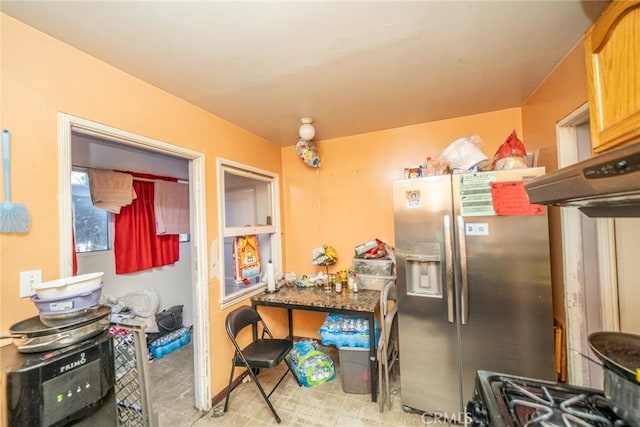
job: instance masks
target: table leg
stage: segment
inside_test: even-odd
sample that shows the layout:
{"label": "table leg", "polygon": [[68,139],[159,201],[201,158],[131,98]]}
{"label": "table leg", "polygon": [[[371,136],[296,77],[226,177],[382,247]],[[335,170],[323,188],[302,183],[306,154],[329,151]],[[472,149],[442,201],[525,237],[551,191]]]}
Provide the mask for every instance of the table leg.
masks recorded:
{"label": "table leg", "polygon": [[377,359],[376,345],[375,338],[375,320],[374,313],[369,313],[368,316],[370,341],[369,345],[370,351],[370,376],[371,396],[372,402],[377,402],[377,388],[378,386],[377,381],[378,377],[377,368],[378,368]]}
{"label": "table leg", "polygon": [[293,324],[292,309],[288,307],[287,311],[288,317],[288,321],[289,337],[292,341],[293,339]]}

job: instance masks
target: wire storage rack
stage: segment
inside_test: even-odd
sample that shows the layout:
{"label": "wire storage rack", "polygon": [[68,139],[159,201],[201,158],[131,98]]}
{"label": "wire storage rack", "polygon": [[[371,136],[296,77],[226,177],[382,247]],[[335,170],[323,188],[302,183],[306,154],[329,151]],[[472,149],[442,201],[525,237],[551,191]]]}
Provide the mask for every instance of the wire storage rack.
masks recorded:
{"label": "wire storage rack", "polygon": [[146,327],[145,322],[135,319],[124,319],[119,323],[112,323],[110,330],[114,339],[115,365],[115,392],[118,421],[118,426],[135,427],[154,427],[158,426],[156,414],[153,410],[151,400],[148,361],[148,352],[145,331]]}

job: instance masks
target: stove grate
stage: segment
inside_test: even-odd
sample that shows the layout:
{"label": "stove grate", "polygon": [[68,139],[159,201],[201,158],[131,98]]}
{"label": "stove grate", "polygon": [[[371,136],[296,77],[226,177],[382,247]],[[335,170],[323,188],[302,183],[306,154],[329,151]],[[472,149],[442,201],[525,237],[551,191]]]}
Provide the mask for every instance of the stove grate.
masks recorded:
{"label": "stove grate", "polygon": [[504,379],[501,388],[501,393],[513,418],[517,423],[516,425],[526,427],[550,427],[554,426],[563,427],[620,427],[625,425],[616,415],[608,400],[598,395],[590,396],[584,393],[576,394],[570,387],[537,385],[508,379]]}

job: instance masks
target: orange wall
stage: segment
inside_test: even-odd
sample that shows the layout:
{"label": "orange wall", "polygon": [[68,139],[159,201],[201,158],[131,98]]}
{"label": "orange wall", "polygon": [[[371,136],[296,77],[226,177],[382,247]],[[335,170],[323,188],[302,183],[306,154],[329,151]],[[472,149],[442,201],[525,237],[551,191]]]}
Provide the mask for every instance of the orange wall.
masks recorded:
{"label": "orange wall", "polygon": [[[283,240],[286,251],[284,258],[284,269],[298,272],[316,272],[321,270],[311,265],[311,249],[324,244],[334,245],[340,257],[334,269],[350,266],[354,245],[375,237],[394,245],[391,180],[402,178],[404,167],[418,164],[427,156],[435,157],[454,139],[476,133],[483,139],[482,149],[490,158],[514,128],[529,150],[540,149],[539,164],[549,171],[557,169],[557,159],[555,123],[587,101],[586,76],[582,43],[578,43],[537,89],[521,108],[511,109],[317,142],[322,164],[318,170],[306,166],[298,157],[294,147],[285,147],[282,152],[284,221],[286,231]],[[559,320],[564,321],[561,233],[558,208],[549,208],[552,281],[553,285],[554,313]],[[315,336],[324,316],[320,314],[298,312],[295,334],[301,336]]]}
{"label": "orange wall", "polygon": [[[483,138],[481,148],[490,159],[514,128],[522,135],[521,113],[519,108],[434,122],[317,142],[322,167],[316,169],[306,166],[297,155],[294,146],[282,149],[284,222],[284,268],[288,271],[315,273],[322,270],[311,265],[311,250],[326,243],[337,248],[339,260],[332,270],[350,266],[354,248],[358,243],[376,238],[394,245],[392,201],[392,181],[403,177],[403,167],[419,164],[428,156],[436,157],[448,144],[461,137],[476,134]],[[322,314],[298,312],[295,334],[301,336],[317,336],[317,331],[323,320]],[[318,121],[316,126],[321,127],[322,123]]]}
{"label": "orange wall", "polygon": [[[540,164],[546,167],[549,172],[557,169],[557,152],[556,123],[588,101],[585,60],[583,43],[579,42],[548,76],[522,107],[523,129],[526,136],[526,141],[530,147],[540,149]],[[564,323],[565,316],[564,303],[563,261],[560,216],[560,208],[549,207],[551,258],[553,290],[554,312],[557,319]]]}
{"label": "orange wall", "polygon": [[[29,299],[19,299],[19,271],[42,269],[44,281],[59,278],[58,153],[58,113],[63,112],[204,153],[206,157],[207,225],[208,248],[217,236],[216,155],[281,174],[281,155],[279,146],[257,137],[207,112],[99,61],[2,13],[0,26],[2,33],[1,126],[12,131],[12,199],[27,206],[31,215],[31,228],[26,234],[0,234],[0,333],[4,334],[12,324],[38,313]],[[224,316],[218,305],[219,283],[212,279],[210,283],[211,338],[213,345],[212,359],[213,393],[217,393],[226,385],[231,349],[222,325]]]}

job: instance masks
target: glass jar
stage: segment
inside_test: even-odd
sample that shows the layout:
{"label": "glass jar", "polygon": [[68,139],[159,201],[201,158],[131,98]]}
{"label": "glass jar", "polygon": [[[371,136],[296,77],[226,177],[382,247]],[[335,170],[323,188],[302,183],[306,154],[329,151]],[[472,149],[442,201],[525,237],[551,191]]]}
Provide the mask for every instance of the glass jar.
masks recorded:
{"label": "glass jar", "polygon": [[335,286],[337,277],[336,274],[332,273],[328,275],[328,278],[324,286],[324,291],[328,293],[332,292],[332,291]]}

